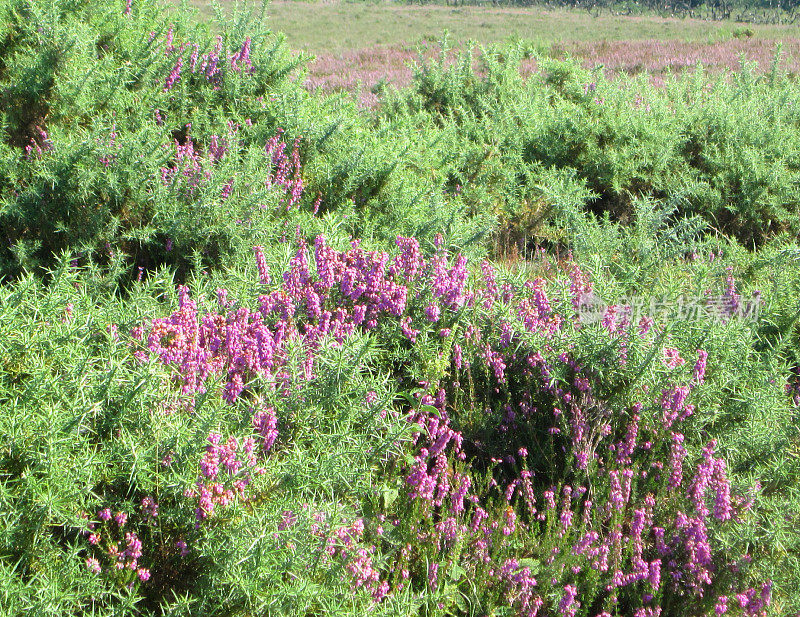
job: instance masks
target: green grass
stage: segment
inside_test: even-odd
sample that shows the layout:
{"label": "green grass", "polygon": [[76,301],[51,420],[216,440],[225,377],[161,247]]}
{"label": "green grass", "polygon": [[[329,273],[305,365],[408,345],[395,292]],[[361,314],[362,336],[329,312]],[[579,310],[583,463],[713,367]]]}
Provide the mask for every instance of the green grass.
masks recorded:
{"label": "green grass", "polygon": [[[743,29],[744,25],[731,22],[712,22],[695,19],[663,18],[652,16],[634,16],[628,17],[605,15],[594,17],[584,10],[550,10],[542,8],[503,8],[420,6],[392,3],[366,3],[344,2],[320,3],[277,1],[270,4],[267,11],[274,30],[286,33],[291,47],[315,53],[335,52],[381,45],[393,45],[438,40],[443,30],[448,30],[456,41],[472,40],[485,44],[516,38],[533,39],[546,44],[573,41],[672,39],[690,42],[711,42],[730,39],[737,29]],[[797,35],[797,27],[747,24],[757,38],[778,39]],[[204,15],[212,15],[211,3],[207,0],[189,0]],[[233,0],[221,0],[222,7],[233,8]]]}

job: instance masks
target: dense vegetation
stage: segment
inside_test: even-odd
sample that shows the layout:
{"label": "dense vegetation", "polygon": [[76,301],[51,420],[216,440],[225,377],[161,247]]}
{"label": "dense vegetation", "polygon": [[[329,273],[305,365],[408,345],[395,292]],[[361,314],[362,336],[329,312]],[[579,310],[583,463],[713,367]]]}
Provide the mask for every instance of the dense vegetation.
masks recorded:
{"label": "dense vegetation", "polygon": [[778,67],[761,77],[748,68],[712,79],[699,68],[654,87],[645,77],[608,79],[573,62],[539,57],[537,71],[524,81],[518,73],[524,45],[485,50],[480,58],[420,62],[409,89],[381,91],[379,109],[366,113],[347,96],[321,97],[302,89],[303,64],[254,12],[220,15],[212,27],[145,1],[7,0],[0,8],[0,277],[0,607],[9,615],[631,615],[790,615],[800,610],[798,546],[800,361],[798,357],[800,87]]}

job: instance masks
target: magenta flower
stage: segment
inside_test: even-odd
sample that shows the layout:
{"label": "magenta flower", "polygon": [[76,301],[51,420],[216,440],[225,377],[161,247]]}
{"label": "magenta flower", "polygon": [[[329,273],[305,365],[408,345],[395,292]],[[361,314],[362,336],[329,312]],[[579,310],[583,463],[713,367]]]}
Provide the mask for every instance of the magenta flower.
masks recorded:
{"label": "magenta flower", "polygon": [[164,92],[170,91],[175,84],[179,79],[181,71],[183,65],[183,61],[180,56],[170,73],[167,77],[165,81],[165,85],[163,89]]}
{"label": "magenta flower", "polygon": [[88,557],[86,560],[86,566],[89,571],[95,574],[99,574],[102,569],[99,562],[96,558],[92,557]]}

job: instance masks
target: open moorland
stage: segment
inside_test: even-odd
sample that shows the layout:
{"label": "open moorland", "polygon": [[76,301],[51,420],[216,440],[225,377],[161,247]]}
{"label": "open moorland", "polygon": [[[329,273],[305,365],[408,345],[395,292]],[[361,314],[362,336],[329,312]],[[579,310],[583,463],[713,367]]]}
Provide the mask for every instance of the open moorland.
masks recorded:
{"label": "open moorland", "polygon": [[[267,9],[268,23],[275,31],[285,33],[293,49],[311,54],[315,59],[308,64],[307,86],[326,92],[346,91],[359,93],[361,103],[374,106],[378,99],[372,92],[386,84],[404,88],[411,83],[412,69],[408,66],[423,56],[429,58],[439,53],[444,31],[453,47],[463,48],[471,41],[475,48],[523,40],[531,52],[560,58],[576,57],[587,67],[603,66],[609,72],[639,73],[646,70],[656,83],[663,83],[663,77],[701,63],[712,73],[739,68],[742,60],[757,63],[760,70],[768,70],[779,42],[784,50],[783,66],[794,75],[800,71],[800,37],[796,25],[766,25],[647,15],[620,17],[605,12],[595,17],[586,10],[530,8],[421,6],[395,3],[321,2],[289,1],[270,2]],[[193,4],[206,19],[212,14],[210,2],[194,0]],[[523,75],[535,69],[535,59],[531,57],[520,63]],[[229,8],[233,3],[223,2],[221,6]]]}
{"label": "open moorland", "polygon": [[792,617],[800,614],[800,132],[799,38],[784,27],[526,9],[358,4],[164,5],[146,0],[4,0],[0,13],[0,616],[94,616],[723,617]]}

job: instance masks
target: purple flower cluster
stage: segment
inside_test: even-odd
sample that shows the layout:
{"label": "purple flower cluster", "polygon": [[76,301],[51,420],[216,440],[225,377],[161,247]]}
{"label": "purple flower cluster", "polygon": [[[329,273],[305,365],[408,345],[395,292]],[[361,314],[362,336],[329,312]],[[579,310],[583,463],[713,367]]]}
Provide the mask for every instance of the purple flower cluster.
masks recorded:
{"label": "purple flower cluster", "polygon": [[285,203],[287,211],[297,204],[303,194],[304,185],[301,173],[301,166],[299,146],[300,138],[295,139],[291,153],[287,153],[287,143],[282,140],[283,131],[279,129],[277,133],[267,141],[265,148],[266,155],[271,164],[271,168],[265,181],[267,189],[275,187],[286,193],[288,198],[280,200]]}
{"label": "purple flower cluster", "polygon": [[41,158],[46,153],[52,151],[54,147],[52,142],[49,137],[47,132],[43,129],[37,126],[36,128],[37,136],[30,139],[30,144],[25,147],[25,160],[30,161],[36,158]]}
{"label": "purple flower cluster", "polygon": [[[187,496],[197,498],[197,505],[195,515],[198,527],[205,520],[213,516],[217,507],[225,508],[237,499],[246,499],[246,490],[255,475],[262,474],[265,470],[257,465],[256,440],[252,437],[247,437],[240,446],[238,440],[232,436],[222,443],[220,434],[212,432],[208,436],[208,444],[200,465],[200,473],[195,488],[187,492]],[[260,428],[262,416],[257,413],[253,421],[256,428]]]}
{"label": "purple flower cluster", "polygon": [[179,79],[183,65],[183,59],[179,56],[176,63],[166,79],[163,91],[166,92],[172,89],[172,88]]}
{"label": "purple flower cluster", "polygon": [[251,41],[250,37],[247,37],[239,50],[230,57],[231,69],[237,72],[241,72],[243,67],[246,67],[246,72],[251,74],[254,70],[250,59],[250,49]]}
{"label": "purple flower cluster", "polygon": [[[339,344],[357,328],[368,330],[377,329],[379,321],[395,319],[409,338],[415,337],[410,317],[405,315],[409,285],[424,270],[430,269],[420,256],[418,246],[402,238],[397,241],[404,249],[392,260],[387,253],[365,251],[355,246],[346,251],[336,251],[327,245],[322,235],[315,241],[316,278],[310,271],[307,247],[301,243],[279,288],[259,298],[259,309],[254,311],[244,307],[224,313],[198,314],[197,307],[184,286],[179,289],[179,309],[168,317],[153,320],[147,338],[147,348],[150,354],[177,368],[176,379],[182,382],[185,395],[205,391],[205,382],[211,374],[227,374],[224,397],[232,404],[238,399],[251,379],[258,377],[274,387],[288,384],[292,377],[287,371],[286,342],[300,341],[307,353],[306,379],[312,379],[314,357],[323,338],[330,335]],[[461,288],[463,260],[458,258],[453,268],[436,271],[424,283],[441,291],[446,296]],[[261,282],[270,280],[262,253],[255,248]],[[441,267],[442,257],[437,257],[437,267]],[[334,310],[325,309],[328,304],[335,306]]]}
{"label": "purple flower cluster", "polygon": [[[86,558],[86,567],[93,573],[99,575],[105,571],[107,575],[122,582],[129,580],[125,577],[120,577],[119,573],[125,571],[133,572],[142,583],[150,579],[150,569],[140,566],[140,561],[143,555],[143,543],[135,531],[125,529],[129,515],[121,511],[112,516],[111,508],[104,508],[96,513],[100,523],[89,523],[89,528],[85,533],[94,554]],[[146,497],[142,504],[146,516],[157,516],[157,506],[152,498]],[[104,570],[102,563],[108,564]],[[133,586],[130,581],[127,586]]]}
{"label": "purple flower cluster", "polygon": [[[483,263],[478,283],[471,285],[467,261],[462,255],[450,256],[440,242],[435,253],[426,260],[416,239],[398,237],[396,254],[362,249],[356,241],[339,251],[318,235],[311,251],[301,238],[285,273],[271,278],[262,247],[253,247],[261,290],[256,309],[231,302],[225,289],[217,291],[218,311],[201,312],[185,287],[179,288],[178,310],[139,329],[147,349],[138,351],[172,367],[185,396],[203,392],[211,375],[223,377],[222,397],[231,404],[255,401],[252,419],[254,433],[243,441],[210,433],[195,490],[197,524],[244,495],[258,458],[273,449],[279,433],[276,411],[258,402],[261,391],[270,390],[280,395],[315,377],[316,361],[324,345],[340,345],[355,331],[376,331],[405,345],[442,345],[439,357],[447,366],[429,381],[419,382],[418,405],[410,414],[413,453],[403,467],[406,489],[376,525],[375,536],[385,538],[384,520],[397,517],[398,536],[417,539],[400,549],[397,562],[386,571],[376,556],[380,545],[367,542],[363,520],[336,531],[315,524],[326,559],[340,558],[354,589],[365,589],[376,602],[409,584],[440,590],[444,582],[461,577],[479,579],[520,615],[575,615],[589,607],[587,580],[613,605],[625,593],[635,615],[659,616],[658,598],[669,596],[713,602],[722,615],[736,599],[745,615],[754,615],[770,602],[770,591],[742,590],[717,573],[725,552],[715,541],[717,528],[736,524],[751,504],[732,492],[725,464],[712,440],[703,449],[698,462],[691,456],[682,425],[693,418],[692,393],[705,382],[708,354],[700,348],[693,370],[676,347],[658,347],[653,337],[628,337],[637,326],[626,321],[622,306],[593,332],[611,352],[606,362],[621,365],[634,345],[641,345],[651,357],[662,358],[655,389],[641,388],[642,399],[622,409],[603,399],[596,372],[578,354],[573,337],[588,334],[576,315],[592,284],[575,264],[559,269],[566,279],[551,287],[541,278],[515,289],[499,283],[497,271]],[[544,465],[527,467],[550,451],[574,472],[575,481],[567,484]],[[468,421],[455,412],[464,403],[462,382],[474,391]],[[495,428],[489,439],[470,431],[472,422]],[[534,579],[528,558],[541,568]],[[375,406],[377,396],[371,393],[364,405]],[[302,368],[289,357],[299,352]],[[280,150],[276,139],[270,154]]]}

